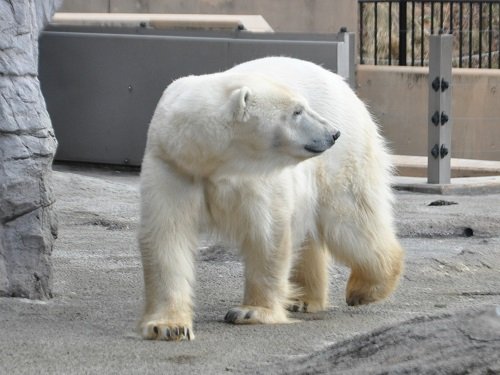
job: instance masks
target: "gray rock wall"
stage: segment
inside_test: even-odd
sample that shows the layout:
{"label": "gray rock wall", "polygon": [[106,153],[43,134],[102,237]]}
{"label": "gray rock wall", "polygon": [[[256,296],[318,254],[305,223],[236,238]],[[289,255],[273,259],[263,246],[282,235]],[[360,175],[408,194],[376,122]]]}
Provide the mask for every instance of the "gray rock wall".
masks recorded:
{"label": "gray rock wall", "polygon": [[57,145],[38,80],[38,36],[43,26],[52,15],[59,0],[0,0],[0,296],[11,296],[33,298],[49,298],[51,294],[51,285],[52,273],[50,256],[57,230],[56,220],[53,209],[54,197],[51,187],[51,165]]}

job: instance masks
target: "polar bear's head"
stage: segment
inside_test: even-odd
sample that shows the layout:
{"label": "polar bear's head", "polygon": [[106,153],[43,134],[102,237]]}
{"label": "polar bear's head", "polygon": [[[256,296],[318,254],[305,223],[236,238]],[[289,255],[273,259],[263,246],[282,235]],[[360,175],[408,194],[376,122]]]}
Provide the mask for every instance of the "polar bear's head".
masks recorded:
{"label": "polar bear's head", "polygon": [[157,144],[165,158],[186,173],[205,177],[215,174],[223,175],[257,173],[263,173],[299,163],[304,160],[318,155],[329,149],[340,135],[339,131],[312,109],[305,98],[286,87],[276,83],[264,76],[252,74],[220,74],[183,78],[173,83],[164,93],[151,124],[149,142]]}

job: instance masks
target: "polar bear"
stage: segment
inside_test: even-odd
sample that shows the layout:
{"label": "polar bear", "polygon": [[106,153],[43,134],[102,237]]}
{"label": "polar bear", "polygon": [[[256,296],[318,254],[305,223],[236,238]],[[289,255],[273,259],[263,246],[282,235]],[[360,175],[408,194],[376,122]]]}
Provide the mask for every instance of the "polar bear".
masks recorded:
{"label": "polar bear", "polygon": [[351,268],[346,290],[347,305],[365,304],[385,298],[395,289],[403,267],[403,251],[396,237],[393,223],[390,156],[376,125],[364,105],[342,78],[312,63],[286,57],[270,57],[244,63],[224,72],[178,79],[168,86],[161,98],[151,121],[141,175],[141,218],[138,238],[142,257],[145,288],[145,307],[139,326],[143,338],[166,340],[193,339],[193,309],[194,257],[199,235],[203,230],[213,230],[240,247],[244,263],[245,286],[242,304],[229,310],[224,319],[231,323],[285,323],[290,321],[286,310],[312,312],[326,309],[328,301],[328,264],[331,257]]}

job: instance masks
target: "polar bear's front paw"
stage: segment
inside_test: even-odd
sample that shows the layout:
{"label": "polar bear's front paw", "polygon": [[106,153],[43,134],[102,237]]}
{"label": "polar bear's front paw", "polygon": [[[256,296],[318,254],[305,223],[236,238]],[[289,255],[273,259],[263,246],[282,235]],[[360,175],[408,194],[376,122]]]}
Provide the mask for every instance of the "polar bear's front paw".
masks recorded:
{"label": "polar bear's front paw", "polygon": [[287,306],[288,311],[295,312],[311,313],[315,313],[326,309],[326,302],[316,301],[295,300],[291,304]]}
{"label": "polar bear's front paw", "polygon": [[288,318],[286,312],[283,308],[279,307],[272,309],[256,306],[241,305],[243,306],[231,308],[227,313],[224,319],[226,322],[236,324],[267,324],[288,323],[292,322]]}
{"label": "polar bear's front paw", "polygon": [[291,312],[300,312],[307,313],[308,311],[308,303],[304,301],[299,300],[295,300],[295,301],[287,306],[287,310]]}
{"label": "polar bear's front paw", "polygon": [[142,325],[142,336],[144,339],[153,340],[179,341],[184,340],[194,340],[194,336],[193,331],[191,326],[187,325],[177,324],[166,321],[151,321]]}

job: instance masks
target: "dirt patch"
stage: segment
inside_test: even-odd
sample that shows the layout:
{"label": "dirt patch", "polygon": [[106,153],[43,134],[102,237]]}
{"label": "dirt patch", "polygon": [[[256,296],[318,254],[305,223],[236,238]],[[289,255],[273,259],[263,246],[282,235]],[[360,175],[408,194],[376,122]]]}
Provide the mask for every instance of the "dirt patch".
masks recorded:
{"label": "dirt patch", "polygon": [[98,218],[94,220],[85,224],[89,225],[100,226],[101,226],[108,230],[126,230],[130,229],[130,226],[126,223],[121,222],[102,218]]}

